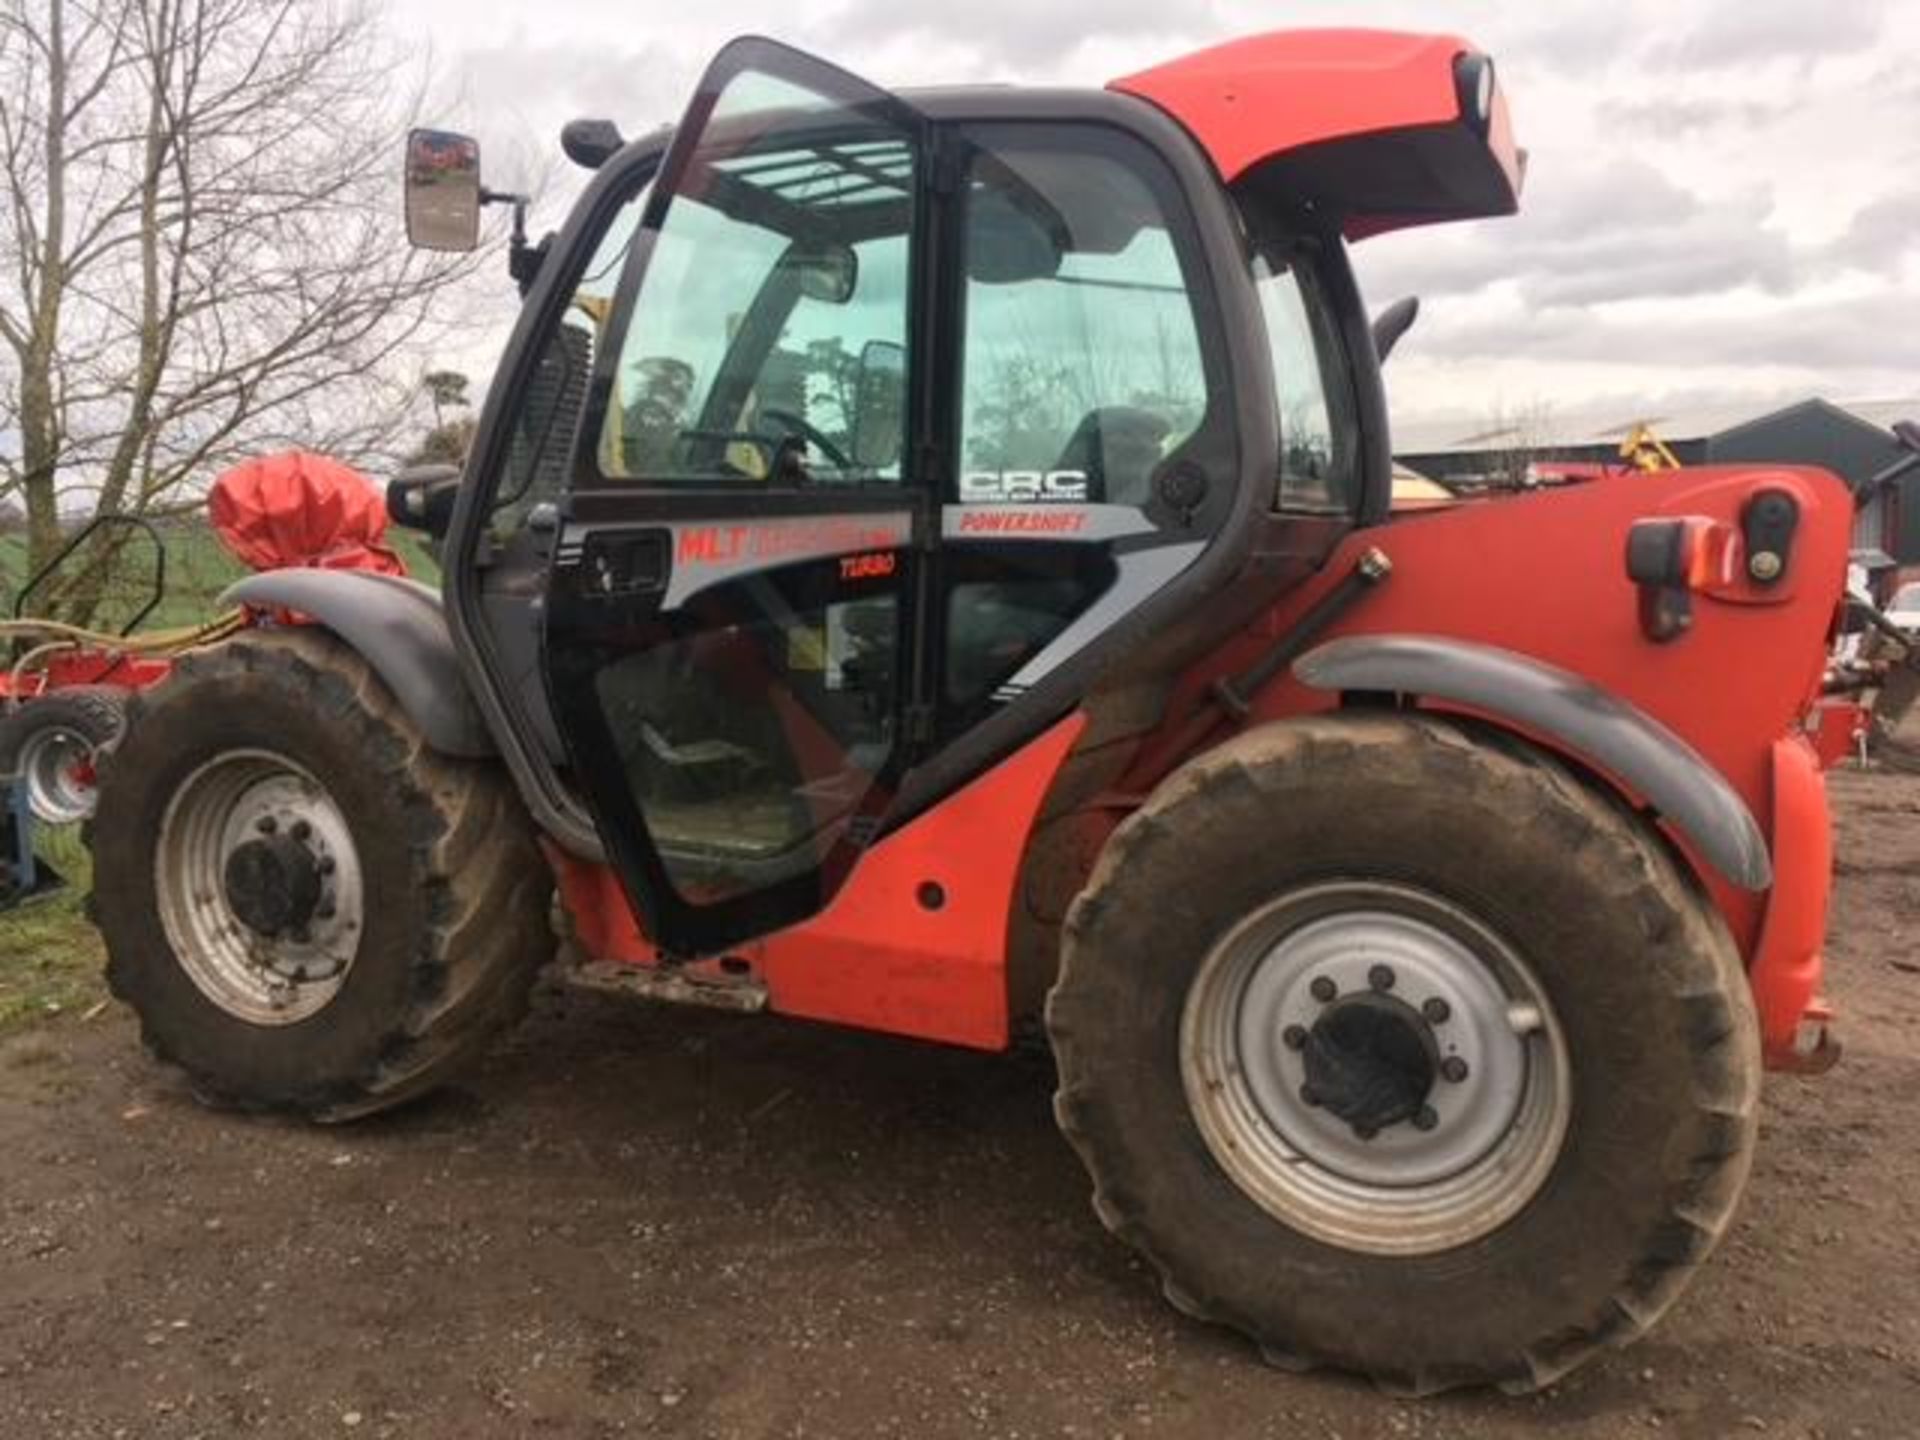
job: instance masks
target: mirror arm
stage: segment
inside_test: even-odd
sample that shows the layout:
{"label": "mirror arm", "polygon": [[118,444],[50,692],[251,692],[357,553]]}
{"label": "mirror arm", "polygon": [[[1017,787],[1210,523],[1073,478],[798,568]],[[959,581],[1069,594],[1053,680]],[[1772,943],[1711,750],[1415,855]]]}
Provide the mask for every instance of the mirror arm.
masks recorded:
{"label": "mirror arm", "polygon": [[530,288],[545,255],[546,245],[544,241],[538,246],[528,244],[526,218],[531,197],[520,193],[496,191],[482,185],[479,197],[481,205],[507,204],[512,207],[508,262],[509,275],[524,296]]}

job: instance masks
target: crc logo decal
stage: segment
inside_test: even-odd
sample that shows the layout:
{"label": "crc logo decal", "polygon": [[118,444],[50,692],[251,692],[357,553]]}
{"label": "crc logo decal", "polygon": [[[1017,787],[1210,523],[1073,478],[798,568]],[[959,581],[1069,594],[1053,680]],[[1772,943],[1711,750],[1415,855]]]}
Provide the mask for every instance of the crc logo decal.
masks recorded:
{"label": "crc logo decal", "polygon": [[1017,470],[985,471],[963,472],[959,482],[959,499],[962,504],[998,503],[1077,503],[1087,501],[1089,487],[1086,472],[1078,470]]}

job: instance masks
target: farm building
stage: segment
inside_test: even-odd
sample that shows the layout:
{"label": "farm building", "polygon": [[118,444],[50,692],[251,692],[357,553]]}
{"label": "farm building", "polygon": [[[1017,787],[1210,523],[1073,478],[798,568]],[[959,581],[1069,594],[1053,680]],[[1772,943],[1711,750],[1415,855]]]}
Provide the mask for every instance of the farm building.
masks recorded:
{"label": "farm building", "polygon": [[[1413,426],[1397,439],[1397,461],[1420,474],[1456,488],[1508,483],[1525,474],[1528,464],[1544,460],[1597,464],[1617,461],[1621,444],[1642,424],[1650,428],[1680,462],[1687,465],[1760,462],[1823,466],[1856,485],[1887,467],[1902,453],[1888,426],[1898,419],[1920,419],[1920,397],[1898,400],[1835,403],[1816,397],[1757,416],[1749,409],[1705,410],[1598,420],[1550,417],[1464,432],[1457,426]],[[1883,512],[1878,507],[1862,512],[1854,550],[1868,566],[1920,563],[1920,479],[1909,479],[1894,510],[1896,534],[1882,534]]]}

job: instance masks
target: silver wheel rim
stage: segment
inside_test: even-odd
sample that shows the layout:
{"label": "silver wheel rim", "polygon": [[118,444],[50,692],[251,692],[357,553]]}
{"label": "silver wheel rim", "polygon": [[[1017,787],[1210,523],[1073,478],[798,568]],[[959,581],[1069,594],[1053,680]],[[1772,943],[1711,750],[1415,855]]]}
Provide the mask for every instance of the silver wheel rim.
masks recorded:
{"label": "silver wheel rim", "polygon": [[20,747],[18,768],[26,788],[29,807],[36,821],[52,826],[74,824],[88,819],[94,812],[96,796],[93,784],[82,776],[95,759],[95,746],[89,738],[67,725],[50,725],[31,734]]}
{"label": "silver wheel rim", "polygon": [[[352,966],[363,925],[364,887],[360,863],[347,822],[323,786],[306,769],[269,751],[231,751],[203,764],[184,780],[167,805],[155,853],[155,888],[161,921],[174,955],[202,995],[231,1016],[258,1026],[284,1026],[311,1018],[335,998]],[[264,935],[243,923],[229,902],[226,880],[229,856],[250,838],[280,832],[298,835],[322,871],[321,898],[312,919],[291,933]]]}
{"label": "silver wheel rim", "polygon": [[[1242,1191],[1287,1226],[1334,1246],[1375,1254],[1429,1254],[1467,1244],[1506,1223],[1536,1195],[1558,1159],[1570,1117],[1570,1074],[1564,1037],[1543,989],[1512,946],[1467,911],[1425,890],[1381,882],[1334,882],[1292,891],[1241,922],[1209,952],[1188,994],[1181,1025],[1182,1076],[1191,1112],[1213,1157]],[[1366,1133],[1319,1101],[1310,1080],[1309,1048],[1324,1056],[1322,1040],[1364,1008],[1367,1024],[1407,1024],[1395,1003],[1426,1026],[1420,1043],[1436,1067],[1421,1113]]]}

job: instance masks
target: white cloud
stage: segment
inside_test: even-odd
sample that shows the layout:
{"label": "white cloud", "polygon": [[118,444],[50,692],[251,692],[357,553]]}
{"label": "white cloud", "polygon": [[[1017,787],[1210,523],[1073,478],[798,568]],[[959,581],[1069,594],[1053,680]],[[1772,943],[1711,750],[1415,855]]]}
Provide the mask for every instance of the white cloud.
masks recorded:
{"label": "white cloud", "polygon": [[[1596,396],[1745,396],[1789,391],[1913,393],[1920,385],[1912,319],[1920,309],[1920,90],[1905,58],[1920,52],[1920,5],[1863,0],[1823,5],[1783,0],[1377,0],[1362,23],[1465,34],[1495,55],[1533,164],[1520,218],[1385,236],[1356,248],[1356,267],[1378,303],[1410,290],[1426,297],[1426,314],[1389,369],[1396,412],[1405,418],[1462,413],[1491,395],[1580,409]],[[608,114],[633,134],[676,115],[707,57],[734,33],[769,33],[888,84],[1010,82],[1090,85],[1213,41],[1275,26],[1357,23],[1351,0],[1203,0],[1170,10],[1158,0],[1112,0],[1099,7],[1028,0],[708,0],[676,6],[627,0],[543,0],[533,20],[521,0],[388,0],[395,27],[430,48],[462,120],[478,129],[507,180],[544,181],[556,207],[578,182],[557,155],[558,126],[574,114]]]}

